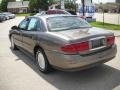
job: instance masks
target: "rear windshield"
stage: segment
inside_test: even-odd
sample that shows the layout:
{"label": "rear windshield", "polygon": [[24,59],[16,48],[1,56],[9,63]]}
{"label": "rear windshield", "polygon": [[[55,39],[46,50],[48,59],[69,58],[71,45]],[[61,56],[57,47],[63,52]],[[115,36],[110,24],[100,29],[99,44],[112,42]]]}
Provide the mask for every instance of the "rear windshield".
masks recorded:
{"label": "rear windshield", "polygon": [[68,30],[74,29],[85,28],[91,27],[89,23],[82,19],[79,18],[81,17],[71,16],[61,16],[57,17],[51,17],[47,19],[47,23],[50,30],[51,31],[55,31]]}

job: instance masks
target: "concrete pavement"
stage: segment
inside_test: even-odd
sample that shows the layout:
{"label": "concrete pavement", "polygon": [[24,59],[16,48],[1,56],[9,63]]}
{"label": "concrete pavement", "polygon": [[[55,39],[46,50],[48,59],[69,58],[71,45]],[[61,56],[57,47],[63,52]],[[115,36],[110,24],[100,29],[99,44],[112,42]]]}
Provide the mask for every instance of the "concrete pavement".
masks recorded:
{"label": "concrete pavement", "polygon": [[71,72],[73,73],[68,72],[56,71],[47,75],[43,74],[40,72],[38,70],[33,61],[23,53],[20,51],[11,51],[10,47],[10,43],[8,38],[8,34],[10,27],[14,25],[19,23],[23,18],[24,17],[17,17],[16,19],[5,21],[7,22],[0,23],[0,90],[120,90],[120,37],[118,37],[116,38],[116,42],[118,46],[118,52],[116,58],[111,61],[107,62],[106,64],[102,65],[101,66],[86,70],[77,72]]}

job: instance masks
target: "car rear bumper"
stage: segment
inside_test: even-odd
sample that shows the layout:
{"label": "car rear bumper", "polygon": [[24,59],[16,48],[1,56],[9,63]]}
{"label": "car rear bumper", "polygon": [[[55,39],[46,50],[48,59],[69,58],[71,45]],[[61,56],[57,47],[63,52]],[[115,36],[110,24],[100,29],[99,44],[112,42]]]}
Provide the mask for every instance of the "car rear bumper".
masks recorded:
{"label": "car rear bumper", "polygon": [[49,61],[51,65],[63,70],[67,70],[70,71],[68,70],[72,71],[70,70],[75,71],[81,69],[88,68],[90,65],[90,67],[101,63],[104,63],[112,59],[116,56],[117,50],[116,45],[113,45],[112,47],[108,49],[101,52],[96,53],[88,55],[83,56],[79,55],[67,55],[51,51],[45,51]]}

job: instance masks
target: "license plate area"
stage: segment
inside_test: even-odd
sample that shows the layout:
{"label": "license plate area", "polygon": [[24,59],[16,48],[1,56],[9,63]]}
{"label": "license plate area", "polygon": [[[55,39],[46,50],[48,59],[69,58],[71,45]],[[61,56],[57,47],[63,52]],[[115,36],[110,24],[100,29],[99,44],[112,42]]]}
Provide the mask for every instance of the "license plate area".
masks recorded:
{"label": "license plate area", "polygon": [[98,49],[105,47],[106,43],[106,41],[105,37],[100,37],[92,39],[90,41],[90,46],[91,50]]}

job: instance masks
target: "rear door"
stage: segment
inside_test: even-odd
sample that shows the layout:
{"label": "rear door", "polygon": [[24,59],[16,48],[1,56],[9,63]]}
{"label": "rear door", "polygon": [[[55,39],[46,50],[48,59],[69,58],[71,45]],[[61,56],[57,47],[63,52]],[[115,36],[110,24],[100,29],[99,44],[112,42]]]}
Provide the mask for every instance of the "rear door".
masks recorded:
{"label": "rear door", "polygon": [[37,35],[39,34],[40,26],[40,20],[37,18],[31,17],[33,18],[29,18],[30,21],[28,25],[27,29],[22,31],[23,37],[23,45],[24,49],[28,51],[29,53],[33,53],[34,47],[36,45],[37,41]]}

